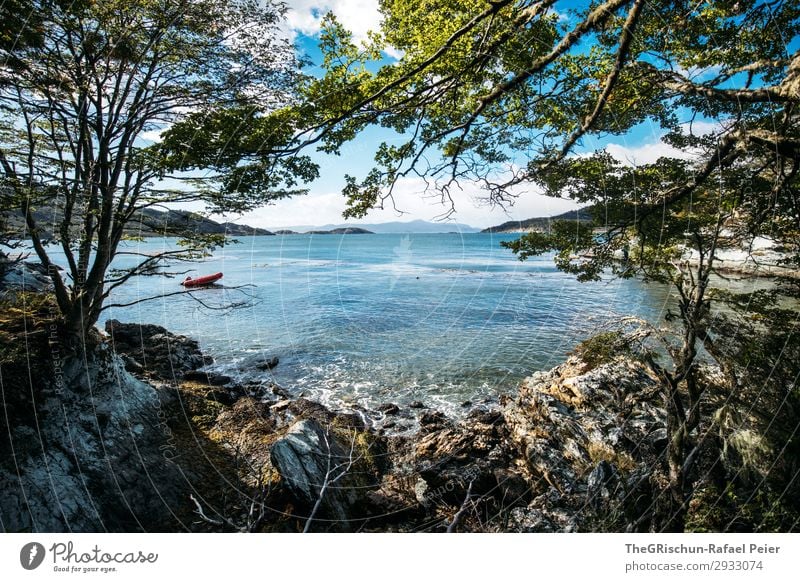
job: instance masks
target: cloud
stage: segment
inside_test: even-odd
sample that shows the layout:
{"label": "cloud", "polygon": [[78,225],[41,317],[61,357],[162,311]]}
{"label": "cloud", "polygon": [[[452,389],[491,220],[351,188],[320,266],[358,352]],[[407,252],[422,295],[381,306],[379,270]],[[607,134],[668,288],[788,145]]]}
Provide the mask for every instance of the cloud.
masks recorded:
{"label": "cloud", "polygon": [[626,165],[636,166],[654,163],[661,157],[668,157],[684,159],[694,159],[695,155],[693,152],[678,149],[666,143],[660,141],[655,143],[648,143],[633,147],[628,147],[623,145],[612,143],[606,146],[606,151],[619,162]]}
{"label": "cloud", "polygon": [[161,141],[162,135],[167,128],[159,128],[143,132],[138,136],[142,139],[155,143]]}
{"label": "cloud", "polygon": [[[456,211],[448,220],[477,227],[487,227],[511,220],[521,220],[533,217],[554,215],[577,207],[574,202],[544,196],[532,186],[518,190],[519,197],[505,209],[487,206],[482,199],[485,195],[475,183],[463,183],[462,190],[454,189],[453,198]],[[320,225],[345,223],[341,213],[345,210],[345,198],[338,192],[310,194],[279,201],[272,205],[251,212],[236,221],[254,226],[276,228],[301,225]],[[417,178],[408,178],[399,182],[394,194],[396,209],[389,203],[385,209],[374,209],[364,220],[346,221],[353,224],[398,221],[409,221],[417,219],[432,221],[439,220],[449,209],[449,203],[443,204],[440,198],[425,192],[424,180]]]}
{"label": "cloud", "polygon": [[[614,143],[607,144],[604,149],[616,159],[623,164],[634,166],[654,163],[661,157],[669,157],[690,160],[696,159],[701,152],[696,149],[678,149],[666,143],[661,139],[634,146],[630,146]],[[718,121],[698,120],[681,124],[681,129],[684,134],[698,137],[723,132],[725,128],[724,122]]]}
{"label": "cloud", "polygon": [[379,30],[382,17],[378,9],[378,3],[374,0],[293,0],[289,5],[287,16],[289,26],[294,30],[308,36],[313,36],[319,33],[322,19],[328,12],[333,12],[344,26],[352,32],[357,43],[366,39],[368,30]]}

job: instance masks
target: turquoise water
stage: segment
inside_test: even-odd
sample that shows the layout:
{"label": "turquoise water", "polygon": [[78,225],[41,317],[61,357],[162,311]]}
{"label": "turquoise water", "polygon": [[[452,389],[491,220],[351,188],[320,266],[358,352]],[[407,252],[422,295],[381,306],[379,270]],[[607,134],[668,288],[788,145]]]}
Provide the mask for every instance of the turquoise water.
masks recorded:
{"label": "turquoise water", "polygon": [[[420,401],[456,410],[464,400],[476,401],[514,390],[519,380],[535,371],[556,366],[575,345],[608,322],[633,313],[654,321],[662,320],[666,291],[631,280],[582,284],[555,269],[550,256],[520,262],[498,243],[515,235],[467,234],[381,235],[296,235],[243,238],[241,244],[226,246],[205,263],[179,266],[203,274],[224,271],[224,286],[253,285],[241,291],[224,288],[197,291],[196,297],[212,307],[246,299],[250,305],[229,311],[208,310],[187,296],[174,296],[105,312],[104,319],[160,324],[173,331],[195,337],[216,360],[215,368],[251,380],[254,372],[240,370],[239,363],[255,354],[276,355],[281,359],[272,379],[289,390],[330,402],[369,403]],[[123,303],[178,290],[180,277],[169,279],[150,277],[136,279],[113,295],[110,302]],[[158,240],[130,244],[125,250],[151,253],[170,247],[174,241]]]}

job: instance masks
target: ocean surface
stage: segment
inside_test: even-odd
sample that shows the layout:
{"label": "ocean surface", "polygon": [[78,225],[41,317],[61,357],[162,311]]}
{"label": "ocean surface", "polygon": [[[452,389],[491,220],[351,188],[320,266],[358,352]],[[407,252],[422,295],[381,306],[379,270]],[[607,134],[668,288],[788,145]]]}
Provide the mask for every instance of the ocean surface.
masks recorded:
{"label": "ocean surface", "polygon": [[[212,368],[243,380],[273,380],[291,392],[334,404],[408,403],[415,400],[456,412],[465,401],[478,402],[514,391],[521,378],[560,363],[576,344],[622,316],[635,315],[662,322],[668,296],[666,289],[634,280],[581,283],[555,269],[550,255],[521,262],[499,243],[517,235],[475,234],[377,234],[373,235],[293,235],[240,238],[240,244],[225,246],[204,262],[172,266],[174,271],[191,269],[194,276],[224,271],[223,286],[154,300],[106,310],[100,324],[107,319],[163,325],[171,331],[192,336],[216,359]],[[108,303],[127,303],[180,290],[181,277],[139,277],[115,292]],[[152,253],[174,248],[175,240],[153,239],[129,244],[122,251]],[[269,373],[241,367],[242,363],[259,355],[279,357],[281,363]],[[123,255],[114,265],[123,266],[134,258]],[[237,309],[223,309],[226,304],[245,302]]]}

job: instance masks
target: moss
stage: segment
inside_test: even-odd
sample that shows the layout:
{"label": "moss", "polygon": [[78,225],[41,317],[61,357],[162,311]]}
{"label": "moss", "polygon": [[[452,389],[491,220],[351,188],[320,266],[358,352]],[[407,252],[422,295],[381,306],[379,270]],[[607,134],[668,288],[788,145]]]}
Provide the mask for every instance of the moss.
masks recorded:
{"label": "moss", "polygon": [[0,364],[7,365],[23,364],[27,369],[29,357],[46,363],[50,359],[37,357],[38,352],[47,352],[49,330],[58,324],[58,309],[53,295],[44,293],[18,292],[3,297],[0,301]]}
{"label": "moss", "polygon": [[604,443],[592,441],[587,444],[586,450],[592,462],[592,469],[600,462],[604,460],[613,465],[622,473],[626,473],[636,468],[636,463],[632,457],[626,452],[622,451],[617,451]]}
{"label": "moss", "polygon": [[609,331],[600,333],[578,344],[573,353],[581,358],[586,365],[588,371],[610,362],[620,355],[630,355],[631,351],[625,340],[624,334],[619,331]]}

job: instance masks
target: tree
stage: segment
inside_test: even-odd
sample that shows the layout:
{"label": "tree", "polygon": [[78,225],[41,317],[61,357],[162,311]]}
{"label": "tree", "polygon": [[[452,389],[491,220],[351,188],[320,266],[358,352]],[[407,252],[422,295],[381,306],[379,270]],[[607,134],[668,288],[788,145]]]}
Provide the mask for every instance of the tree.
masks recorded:
{"label": "tree", "polygon": [[[796,265],[800,227],[798,172],[800,168],[800,54],[793,40],[800,30],[800,7],[794,2],[613,0],[576,5],[552,0],[430,0],[426,2],[382,1],[384,23],[368,47],[356,47],[347,31],[329,16],[321,38],[326,75],[305,85],[308,141],[332,153],[367,125],[383,125],[401,136],[400,145],[382,144],[376,152],[374,169],[364,178],[346,177],[347,216],[360,216],[390,200],[398,179],[418,175],[452,207],[451,190],[463,182],[479,182],[490,204],[509,205],[525,185],[535,185],[550,194],[592,206],[599,230],[573,223],[556,225],[552,234],[531,234],[509,246],[523,257],[555,250],[558,267],[588,281],[610,272],[620,276],[638,276],[673,283],[679,295],[678,341],[668,345],[671,366],[649,360],[664,381],[668,425],[669,506],[658,528],[681,531],[693,489],[692,468],[703,440],[698,434],[705,392],[696,369],[700,346],[719,359],[731,391],[739,385],[734,366],[716,344],[710,317],[710,284],[722,245],[738,246],[763,234],[783,243]],[[622,166],[601,150],[588,158],[574,156],[577,147],[635,130],[646,123],[659,128],[674,154],[655,163],[637,167]],[[402,52],[400,60],[373,71],[372,63],[388,45]]]}
{"label": "tree", "polygon": [[676,187],[689,179],[687,163],[680,160],[663,158],[656,163],[639,167],[623,167],[605,153],[590,158],[563,160],[550,175],[548,187],[561,191],[574,191],[591,198],[597,174],[604,176],[603,196],[608,202],[592,209],[603,228],[598,232],[589,225],[559,222],[548,233],[532,232],[503,245],[511,249],[522,259],[554,250],[557,267],[564,271],[575,274],[579,280],[598,280],[607,273],[626,278],[634,276],[670,285],[677,295],[677,313],[668,312],[667,320],[679,323],[673,334],[656,334],[669,360],[666,364],[658,358],[655,350],[641,350],[646,362],[662,382],[668,437],[666,460],[668,472],[668,501],[655,511],[655,520],[661,530],[676,531],[683,529],[696,478],[695,466],[707,442],[708,426],[701,426],[704,402],[709,384],[703,377],[698,366],[701,346],[726,369],[729,393],[737,392],[738,382],[727,358],[721,356],[714,334],[715,317],[711,310],[713,277],[718,274],[719,250],[738,249],[752,241],[753,236],[732,231],[736,188],[723,179],[717,190],[697,188],[690,203],[675,204],[665,208],[663,213],[631,224],[628,212],[655,188]]}
{"label": "tree", "polygon": [[[140,255],[137,266],[120,271],[111,267],[130,222],[146,220],[148,208],[178,203],[202,204],[212,212],[243,211],[298,192],[298,182],[316,177],[316,168],[307,158],[281,156],[282,144],[293,135],[295,120],[287,113],[297,79],[293,47],[277,30],[285,8],[280,4],[250,0],[179,0],[171,3],[148,0],[34,0],[21,15],[35,26],[26,43],[2,37],[0,78],[2,209],[23,214],[26,238],[51,277],[64,329],[71,343],[78,346],[98,318],[110,293],[133,277],[157,273],[165,261],[194,257],[223,240],[199,237],[190,232],[168,233],[185,237],[184,247],[151,256]],[[234,124],[242,137],[223,152],[211,152],[215,136],[224,124]],[[52,259],[51,241],[65,257],[66,269],[63,274]],[[218,127],[199,133],[198,121],[212,118]],[[163,140],[154,144],[147,138],[163,131]]]}

